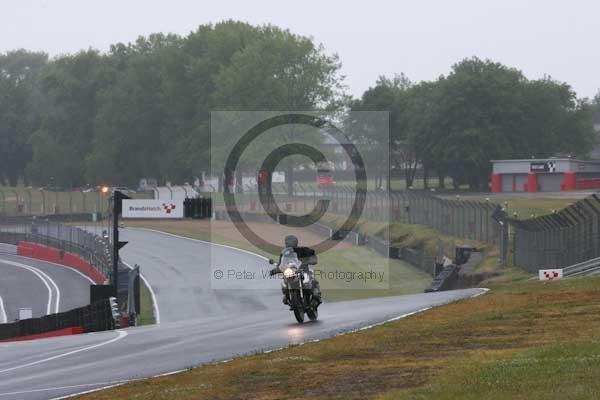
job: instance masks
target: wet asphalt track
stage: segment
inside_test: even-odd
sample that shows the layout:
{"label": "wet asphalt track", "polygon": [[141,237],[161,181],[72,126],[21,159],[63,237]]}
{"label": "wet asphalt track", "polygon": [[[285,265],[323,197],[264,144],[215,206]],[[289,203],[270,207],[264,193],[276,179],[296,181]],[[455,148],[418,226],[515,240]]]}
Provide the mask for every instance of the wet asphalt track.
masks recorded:
{"label": "wet asphalt track", "polygon": [[33,317],[38,317],[49,314],[68,310],[89,304],[89,288],[91,281],[72,269],[32,259],[16,256],[16,249],[12,246],[1,246],[0,251],[0,295],[1,299],[0,310],[0,323],[5,322],[3,318],[6,314],[6,322],[10,322],[18,318],[18,308],[31,308]]}
{"label": "wet asphalt track", "polygon": [[[176,371],[196,365],[262,350],[280,348],[291,344],[329,337],[339,333],[364,327],[431,307],[482,293],[482,289],[476,289],[325,304],[320,310],[320,321],[300,326],[293,322],[292,314],[281,303],[277,282],[260,282],[273,290],[229,290],[213,279],[215,268],[246,269],[265,269],[265,260],[241,251],[140,229],[126,228],[122,239],[131,242],[122,251],[125,262],[140,264],[145,277],[152,286],[158,301],[161,325],[19,343],[0,344],[0,399],[49,399],[99,388],[130,380]],[[234,280],[229,287],[255,287],[242,280]]]}

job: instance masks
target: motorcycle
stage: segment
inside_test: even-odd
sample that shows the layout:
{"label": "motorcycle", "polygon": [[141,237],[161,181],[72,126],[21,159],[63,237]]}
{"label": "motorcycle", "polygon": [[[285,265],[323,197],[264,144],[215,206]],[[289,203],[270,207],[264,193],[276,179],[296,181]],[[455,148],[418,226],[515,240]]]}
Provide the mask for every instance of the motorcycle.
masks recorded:
{"label": "motorcycle", "polygon": [[[313,296],[313,274],[302,269],[302,263],[292,248],[287,248],[283,251],[280,263],[277,267],[279,271],[277,273],[283,273],[282,286],[282,290],[293,313],[298,323],[303,324],[305,313],[312,322],[318,320],[318,306],[320,303]],[[274,260],[269,260],[269,264],[274,264]]]}

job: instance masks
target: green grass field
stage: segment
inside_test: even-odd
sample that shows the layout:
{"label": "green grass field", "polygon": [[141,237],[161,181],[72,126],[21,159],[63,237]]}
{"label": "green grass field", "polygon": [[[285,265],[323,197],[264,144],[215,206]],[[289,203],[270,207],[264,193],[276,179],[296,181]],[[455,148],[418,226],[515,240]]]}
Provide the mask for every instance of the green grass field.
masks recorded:
{"label": "green grass field", "polygon": [[[337,301],[386,296],[402,295],[422,292],[432,282],[432,277],[407,263],[399,260],[385,260],[379,255],[373,251],[364,247],[354,247],[349,249],[329,250],[320,257],[319,262],[330,270],[341,267],[346,270],[357,272],[369,270],[369,266],[378,261],[388,266],[380,270],[390,274],[383,284],[372,283],[369,287],[355,290],[345,289],[345,284],[334,280],[328,281],[321,279],[324,297],[326,301]],[[350,265],[352,268],[343,268]]]}
{"label": "green grass field", "polygon": [[153,304],[149,289],[142,280],[140,287],[141,292],[140,295],[140,303],[141,311],[138,317],[138,325],[150,325],[156,323],[153,311]]}
{"label": "green grass field", "polygon": [[509,198],[507,199],[499,199],[498,202],[507,207],[507,209],[509,216],[514,217],[514,213],[517,213],[517,219],[527,219],[538,216],[550,214],[554,211],[558,211],[575,202],[575,199],[565,198]]}

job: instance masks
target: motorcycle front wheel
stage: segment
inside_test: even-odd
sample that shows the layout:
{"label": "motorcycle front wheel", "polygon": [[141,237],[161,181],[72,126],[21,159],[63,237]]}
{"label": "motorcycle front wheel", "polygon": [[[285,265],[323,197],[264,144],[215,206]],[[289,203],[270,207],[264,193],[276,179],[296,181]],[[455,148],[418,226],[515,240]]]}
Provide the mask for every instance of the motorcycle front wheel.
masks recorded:
{"label": "motorcycle front wheel", "polygon": [[318,318],[318,312],[315,308],[314,310],[306,310],[306,313],[311,321],[316,321]]}
{"label": "motorcycle front wheel", "polygon": [[300,296],[300,294],[298,290],[291,290],[290,293],[291,303],[293,308],[293,312],[296,319],[298,323],[302,324],[304,321],[304,311],[302,307],[302,300]]}

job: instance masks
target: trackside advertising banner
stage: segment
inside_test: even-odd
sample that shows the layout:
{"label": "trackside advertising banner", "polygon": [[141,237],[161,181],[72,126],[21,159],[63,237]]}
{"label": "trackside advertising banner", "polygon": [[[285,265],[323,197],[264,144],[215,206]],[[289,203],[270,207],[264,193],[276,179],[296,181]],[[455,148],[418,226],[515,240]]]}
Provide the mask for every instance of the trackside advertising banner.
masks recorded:
{"label": "trackside advertising banner", "polygon": [[161,219],[179,219],[183,218],[183,200],[148,200],[132,199],[130,200],[123,200],[123,209],[122,214],[123,218],[138,218]]}

